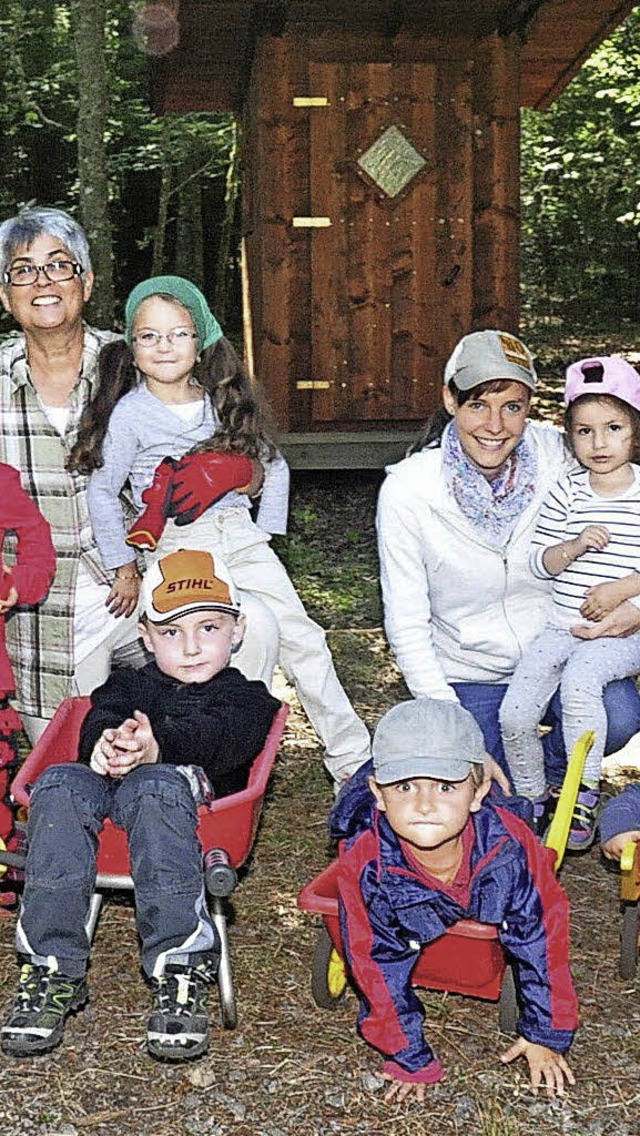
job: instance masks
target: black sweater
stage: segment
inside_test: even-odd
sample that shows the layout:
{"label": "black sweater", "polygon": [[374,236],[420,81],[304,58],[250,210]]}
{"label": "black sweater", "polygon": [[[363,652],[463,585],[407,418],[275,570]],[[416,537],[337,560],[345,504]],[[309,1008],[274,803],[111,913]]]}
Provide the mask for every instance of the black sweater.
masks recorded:
{"label": "black sweater", "polygon": [[94,747],[104,730],[118,727],[137,710],[147,715],[160,750],[159,760],[165,763],[202,766],[218,797],[237,791],[246,786],[251,763],[262,748],[280,703],[270,695],[263,681],[248,681],[237,669],[227,667],[207,682],[186,684],[161,672],[154,661],[139,669],[116,668],[104,684],[92,693],[90,710],[83,724],[79,748],[79,761],[89,765]]}

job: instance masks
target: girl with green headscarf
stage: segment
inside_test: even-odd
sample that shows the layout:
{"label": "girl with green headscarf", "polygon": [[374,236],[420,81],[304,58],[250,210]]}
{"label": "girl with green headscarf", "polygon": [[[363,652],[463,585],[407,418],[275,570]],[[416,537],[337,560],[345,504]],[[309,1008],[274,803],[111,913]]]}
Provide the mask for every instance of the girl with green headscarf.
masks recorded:
{"label": "girl with green headscarf", "polygon": [[[72,470],[90,474],[88,502],[97,543],[104,565],[115,577],[109,601],[113,614],[124,615],[136,610],[140,579],[131,546],[162,557],[179,548],[200,548],[224,558],[243,597],[249,631],[235,661],[248,677],[270,680],[275,660],[274,645],[279,642],[278,661],[297,689],[301,701],[326,747],[326,764],[337,783],[349,775],[369,757],[369,737],[339,683],[322,629],[310,620],[281,562],[269,546],[270,535],[286,531],[288,468],[266,431],[264,414],[257,391],[199,289],[182,277],[158,276],[140,283],[127,298],[124,340],[107,345],[100,355],[98,392],[83,417],[69,465]],[[138,518],[127,535],[119,494],[128,483]],[[251,494],[259,489],[264,468],[264,484],[254,523]]]}

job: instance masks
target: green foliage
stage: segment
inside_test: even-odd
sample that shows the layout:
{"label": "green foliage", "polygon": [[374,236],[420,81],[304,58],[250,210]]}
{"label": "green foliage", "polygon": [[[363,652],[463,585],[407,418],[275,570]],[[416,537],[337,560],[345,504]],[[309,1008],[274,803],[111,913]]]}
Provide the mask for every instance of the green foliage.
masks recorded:
{"label": "green foliage", "polygon": [[[283,561],[310,615],[328,629],[379,625],[381,620],[377,562],[373,540],[373,509],[368,509],[365,516],[354,515],[352,502],[349,493],[338,494],[331,478],[318,475],[319,485],[308,491],[309,502],[298,506],[296,492],[293,497],[288,538],[274,540],[274,549]],[[359,486],[354,484],[354,499],[358,500]],[[331,500],[331,510],[326,507],[327,495]],[[317,499],[317,508],[314,504],[314,494]]]}
{"label": "green foliage", "polygon": [[594,318],[611,316],[636,317],[640,293],[640,69],[640,9],[636,10],[605,44],[596,51],[562,95],[547,112],[524,111],[522,126],[522,205],[523,287],[527,311],[592,322]]}
{"label": "green foliage", "polygon": [[[163,168],[170,167],[172,181],[169,229],[174,224],[181,168],[188,165],[191,153],[198,154],[198,174],[204,188],[216,201],[222,198],[232,136],[232,116],[197,114],[171,117],[169,124],[151,112],[149,101],[149,62],[134,34],[132,0],[109,0],[106,33],[106,49],[110,91],[106,140],[109,171],[111,223],[116,237],[115,259],[120,298],[151,266],[151,245],[158,219],[157,206]],[[0,164],[4,174],[0,186],[0,218],[10,216],[27,203],[58,205],[77,215],[78,200],[76,119],[78,98],[77,78],[69,0],[2,0],[0,7]],[[175,236],[170,230],[167,239],[169,269]],[[7,319],[0,328],[7,331],[11,324]]]}
{"label": "green foliage", "polygon": [[[522,221],[525,315],[592,323],[597,318],[636,318],[640,297],[640,7],[591,58],[548,112],[524,111],[522,127]],[[208,291],[215,290],[214,273],[225,177],[233,135],[231,116],[198,114],[172,117],[167,124],[151,113],[149,102],[149,59],[134,32],[135,4],[130,0],[109,0],[105,47],[110,86],[107,136],[111,224],[115,237],[116,286],[121,300],[131,285],[151,270],[151,250],[158,224],[158,201],[169,183],[167,229],[164,242],[165,267],[173,267],[178,199],[185,178],[197,177],[204,188],[203,213],[207,244]],[[0,21],[0,217],[7,217],[28,202],[56,204],[77,212],[77,79],[70,15],[73,0],[1,0]],[[0,331],[11,325],[0,316]]]}

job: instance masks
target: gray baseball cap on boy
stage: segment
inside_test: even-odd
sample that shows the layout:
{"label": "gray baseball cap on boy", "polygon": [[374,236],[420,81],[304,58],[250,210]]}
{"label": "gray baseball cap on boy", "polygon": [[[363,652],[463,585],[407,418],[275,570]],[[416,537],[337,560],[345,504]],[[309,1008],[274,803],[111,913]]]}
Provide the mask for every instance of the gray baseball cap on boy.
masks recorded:
{"label": "gray baseball cap on boy", "polygon": [[462,338],[454,349],[445,367],[444,381],[447,385],[452,379],[459,391],[467,391],[484,382],[504,379],[520,382],[534,390],[537,380],[532,356],[527,347],[516,336],[497,330],[485,330],[472,333]]}
{"label": "gray baseball cap on boy", "polygon": [[484,741],[480,729],[472,715],[457,702],[422,697],[395,705],[378,723],[372,745],[374,777],[379,784],[384,785],[416,777],[427,777],[451,781],[463,781],[469,775],[472,764],[483,764],[485,755]]}

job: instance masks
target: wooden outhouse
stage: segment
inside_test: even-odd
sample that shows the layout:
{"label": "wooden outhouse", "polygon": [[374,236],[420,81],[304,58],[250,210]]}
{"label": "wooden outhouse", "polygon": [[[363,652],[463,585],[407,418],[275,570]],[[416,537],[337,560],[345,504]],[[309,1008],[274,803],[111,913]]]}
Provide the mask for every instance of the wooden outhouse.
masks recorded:
{"label": "wooden outhouse", "polygon": [[244,136],[243,166],[244,318],[247,359],[267,389],[291,464],[316,467],[379,465],[399,452],[439,401],[443,362],[460,335],[487,326],[517,331],[519,300],[519,116],[521,105],[544,109],[572,78],[586,58],[635,5],[617,0],[196,0],[166,0],[173,7],[176,45],[155,68],[155,102],[160,111],[233,110],[242,120]]}

